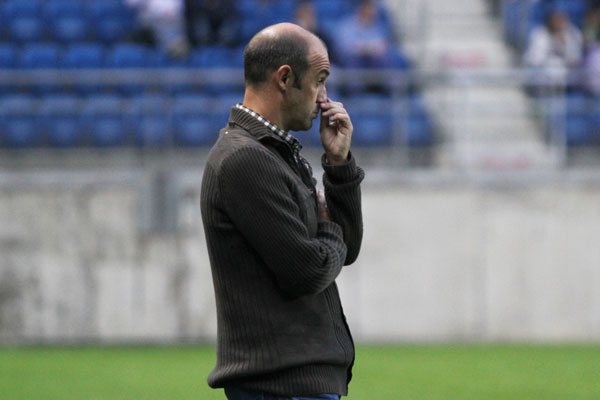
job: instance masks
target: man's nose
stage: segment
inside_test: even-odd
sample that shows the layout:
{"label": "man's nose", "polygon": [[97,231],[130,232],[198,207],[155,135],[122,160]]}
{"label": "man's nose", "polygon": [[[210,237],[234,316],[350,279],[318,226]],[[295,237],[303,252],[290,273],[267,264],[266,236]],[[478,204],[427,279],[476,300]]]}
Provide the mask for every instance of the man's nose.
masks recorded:
{"label": "man's nose", "polygon": [[325,102],[327,99],[327,92],[325,86],[323,86],[319,91],[317,97],[317,101],[318,103]]}

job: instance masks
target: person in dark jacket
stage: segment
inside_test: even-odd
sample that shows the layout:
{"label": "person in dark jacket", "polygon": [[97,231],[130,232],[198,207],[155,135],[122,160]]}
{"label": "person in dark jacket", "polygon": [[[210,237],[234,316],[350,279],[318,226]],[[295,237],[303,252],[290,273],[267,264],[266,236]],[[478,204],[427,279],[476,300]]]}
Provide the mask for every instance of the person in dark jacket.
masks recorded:
{"label": "person in dark jacket", "polygon": [[[353,128],[350,117],[342,104],[327,97],[325,83],[330,71],[327,49],[318,37],[295,24],[285,23],[266,28],[254,36],[245,49],[244,62],[246,89],[243,103],[232,107],[229,123],[222,130],[207,159],[201,189],[201,209],[215,292],[218,324],[216,365],[207,380],[212,388],[224,388],[229,399],[336,399],[347,394],[354,360],[354,345],[342,308],[335,280],[345,267],[356,260],[363,239],[360,184],[365,174],[350,151]],[[320,112],[320,136],[324,151],[322,158],[324,193],[317,190],[310,165],[300,154],[301,144],[287,132],[309,130]]]}

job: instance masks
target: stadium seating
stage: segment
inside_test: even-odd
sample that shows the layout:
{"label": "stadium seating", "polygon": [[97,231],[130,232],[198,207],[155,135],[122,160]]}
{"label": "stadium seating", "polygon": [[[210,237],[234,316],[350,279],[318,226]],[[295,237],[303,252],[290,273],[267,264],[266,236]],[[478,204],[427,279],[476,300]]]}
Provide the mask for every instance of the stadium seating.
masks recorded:
{"label": "stadium seating", "polygon": [[555,136],[560,140],[564,140],[568,146],[574,147],[600,144],[599,139],[600,135],[598,121],[598,100],[592,98],[582,93],[574,93],[566,96],[556,96],[540,100],[545,104],[546,125],[548,128],[549,134]]}
{"label": "stadium seating", "polygon": [[80,43],[72,45],[67,48],[62,64],[63,68],[71,69],[92,68],[102,68],[104,65],[104,47],[95,43]]}
{"label": "stadium seating", "polygon": [[35,118],[37,107],[37,102],[32,96],[26,95],[10,95],[0,99],[0,142],[4,147],[17,148],[39,145],[41,136],[35,125]]}
{"label": "stadium seating", "polygon": [[40,19],[36,17],[16,17],[15,19],[9,20],[9,34],[12,41],[19,43],[23,43],[41,41],[44,36],[44,27]]}
{"label": "stadium seating", "polygon": [[502,2],[502,21],[504,28],[505,36],[508,42],[521,50],[525,48],[529,35],[534,27],[544,23],[546,17],[551,10],[557,10],[567,13],[575,24],[581,28],[588,3],[584,0],[538,0],[532,1],[506,0]]}
{"label": "stadium seating", "polygon": [[[202,69],[243,69],[243,47],[208,46],[192,50],[188,58],[172,60],[164,51],[129,42],[135,26],[135,16],[122,0],[0,0],[0,69],[32,71],[31,79],[4,80],[0,82],[0,146],[15,148],[41,145],[59,147],[93,146],[106,147],[129,145],[148,147],[171,145],[190,146],[205,146],[213,143],[220,128],[226,124],[231,106],[243,100],[243,86],[223,80],[189,82],[140,79],[133,71],[132,79],[115,83],[110,78],[101,83],[93,79],[68,81],[61,78],[76,70],[79,76],[87,70],[128,70],[158,68],[174,68],[196,75]],[[350,101],[356,111],[356,124],[362,135],[356,139],[357,145],[384,146],[394,142],[394,132],[404,135],[403,125],[408,119],[401,116],[395,125],[391,117],[388,96],[354,94]],[[239,44],[244,43],[259,30],[270,24],[293,19],[296,0],[269,2],[258,0],[244,0],[236,4],[243,16]],[[332,26],[355,9],[355,1],[329,0],[314,0],[318,15]],[[390,55],[390,66],[401,69],[410,69],[410,60],[399,50]],[[310,133],[301,137],[305,145],[316,145],[320,143],[317,118]],[[424,118],[418,117],[420,123],[411,123],[410,131],[426,132]],[[340,98],[330,84],[330,95]],[[388,23],[386,15],[382,13],[382,23]],[[418,143],[416,139],[406,143]]]}
{"label": "stadium seating", "polygon": [[169,108],[170,108],[170,102],[169,98],[163,95],[153,94],[148,95],[140,95],[132,98],[130,108],[130,117],[135,143],[139,146],[146,147],[159,146],[168,144],[171,136]]}
{"label": "stadium seating", "polygon": [[0,43],[0,69],[12,69],[15,65],[15,61],[17,54],[17,50],[15,46],[11,44],[5,43]]}
{"label": "stadium seating", "polygon": [[[536,99],[541,103],[548,134],[572,147],[594,145],[600,144],[598,139],[600,135],[595,115],[595,111],[592,105],[596,101],[581,91],[561,96],[540,97]],[[584,0],[543,0],[527,1],[507,0],[503,2],[502,19],[506,40],[522,52],[525,50],[530,33],[537,26],[543,24],[548,14],[554,10],[566,13],[574,24],[581,28],[583,23],[585,13],[589,4]],[[573,92],[576,88],[569,88],[569,92]]]}
{"label": "stadium seating", "polygon": [[122,145],[128,143],[128,132],[123,112],[126,108],[125,100],[121,97],[116,95],[98,95],[89,97],[83,106],[81,112],[81,127],[87,140],[93,145],[101,147],[110,147]]}
{"label": "stadium seating", "polygon": [[82,17],[77,17],[61,17],[53,21],[53,36],[55,40],[65,43],[80,42],[87,40],[90,35],[87,20]]}
{"label": "stadium seating", "polygon": [[65,0],[47,0],[43,5],[43,11],[44,16],[50,20],[55,20],[59,18],[66,17],[85,17],[84,2],[79,1]]}
{"label": "stadium seating", "polygon": [[[175,99],[172,111],[175,132],[174,134],[175,142],[182,145],[191,146],[211,145],[216,137],[216,133],[215,128],[211,120],[214,103],[212,98],[205,95],[183,95]],[[220,129],[224,124],[217,128]]]}
{"label": "stadium seating", "polygon": [[84,144],[79,122],[79,117],[81,105],[81,100],[75,96],[71,95],[49,95],[41,99],[38,114],[39,115],[37,127],[47,141],[50,146],[66,147]]}

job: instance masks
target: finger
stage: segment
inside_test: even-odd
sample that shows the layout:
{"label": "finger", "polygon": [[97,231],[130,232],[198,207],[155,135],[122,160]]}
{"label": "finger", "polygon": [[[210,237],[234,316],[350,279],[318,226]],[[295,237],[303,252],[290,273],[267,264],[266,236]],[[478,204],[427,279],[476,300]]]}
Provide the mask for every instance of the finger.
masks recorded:
{"label": "finger", "polygon": [[342,107],[334,107],[336,108],[331,108],[325,111],[322,111],[322,114],[327,115],[332,115],[338,113],[347,113],[347,111]]}
{"label": "finger", "polygon": [[322,109],[327,110],[333,108],[343,108],[343,104],[339,102],[336,102],[331,101],[322,103],[321,104]]}
{"label": "finger", "polygon": [[345,126],[348,127],[350,126],[350,119],[347,113],[338,113],[330,117],[331,122],[340,123]]}
{"label": "finger", "polygon": [[320,121],[320,131],[324,130],[325,129],[329,126],[329,117],[325,115],[324,116],[324,112],[321,112]]}

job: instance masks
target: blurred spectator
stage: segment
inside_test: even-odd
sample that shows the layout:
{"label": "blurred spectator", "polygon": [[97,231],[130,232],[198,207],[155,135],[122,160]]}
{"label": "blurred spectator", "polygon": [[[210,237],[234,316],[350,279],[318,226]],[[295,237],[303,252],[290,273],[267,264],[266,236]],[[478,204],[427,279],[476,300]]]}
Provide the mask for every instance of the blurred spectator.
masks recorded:
{"label": "blurred spectator", "polygon": [[600,96],[600,32],[597,32],[597,36],[594,38],[596,39],[594,43],[590,45],[584,66],[584,71],[587,83],[587,87],[590,92],[595,96]]}
{"label": "blurred spectator", "polygon": [[137,36],[138,40],[149,44],[155,43],[167,51],[169,55],[176,58],[184,56],[188,50],[188,44],[184,32],[183,7],[182,0],[126,0],[126,4],[136,9],[138,25],[137,32]]}
{"label": "blurred spectator", "polygon": [[[321,27],[320,23],[317,18],[313,2],[305,0],[301,0],[298,4],[295,13],[295,23],[307,30],[315,34],[322,39],[325,43],[330,53],[332,53],[331,43],[326,32]],[[338,61],[330,54],[330,61],[334,62]]]}
{"label": "blurred spectator", "polygon": [[600,4],[598,4],[589,8],[586,14],[583,27],[583,33],[584,41],[586,48],[596,43],[598,35],[600,32]]}
{"label": "blurred spectator", "polygon": [[379,22],[378,13],[379,11],[376,2],[372,0],[364,0],[360,5],[356,14],[351,16],[341,23],[340,27],[335,31],[335,37],[332,38],[335,42],[337,50],[337,58],[344,61],[344,65],[349,67],[366,68],[374,68],[386,66],[388,58],[390,47],[385,26]]}
{"label": "blurred spectator", "polygon": [[544,80],[548,80],[555,84],[566,84],[570,68],[578,66],[582,57],[583,42],[582,35],[578,28],[572,24],[568,15],[560,12],[551,12],[548,16],[545,24],[533,30],[531,34],[528,47],[524,56],[524,61],[525,65],[536,70],[536,76],[540,77],[540,72]]}
{"label": "blurred spectator", "polygon": [[238,32],[240,23],[238,20],[237,11],[234,0],[185,0],[185,13],[187,28],[188,39],[193,46],[210,45],[221,45],[232,46],[236,44],[238,40]]}

